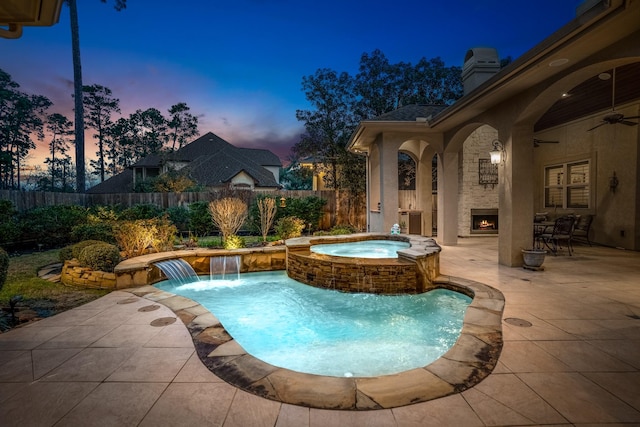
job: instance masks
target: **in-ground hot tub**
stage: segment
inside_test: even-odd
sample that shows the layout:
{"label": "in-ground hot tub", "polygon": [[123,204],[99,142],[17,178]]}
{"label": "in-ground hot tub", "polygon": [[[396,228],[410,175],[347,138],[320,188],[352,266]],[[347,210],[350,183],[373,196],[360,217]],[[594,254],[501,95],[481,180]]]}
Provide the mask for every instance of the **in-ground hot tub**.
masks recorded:
{"label": "in-ground hot tub", "polygon": [[339,243],[317,244],[310,247],[311,252],[318,254],[356,258],[373,258],[377,259],[384,258],[398,258],[397,250],[408,249],[411,245],[407,242],[394,240],[364,240],[355,242]]}
{"label": "in-ground hot tub", "polygon": [[[346,292],[361,292],[385,294],[420,293],[430,288],[433,280],[439,273],[439,256],[440,248],[433,239],[421,236],[362,233],[342,236],[304,237],[287,240],[287,272],[290,278],[312,286],[340,290]],[[382,245],[387,247],[380,257],[371,257]],[[360,246],[364,246],[367,250],[361,250]]]}

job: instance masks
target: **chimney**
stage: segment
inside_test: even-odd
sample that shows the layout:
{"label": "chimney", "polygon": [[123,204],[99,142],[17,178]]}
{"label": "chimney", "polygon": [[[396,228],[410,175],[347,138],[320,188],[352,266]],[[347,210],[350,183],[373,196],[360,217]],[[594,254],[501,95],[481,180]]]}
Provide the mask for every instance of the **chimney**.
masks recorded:
{"label": "chimney", "polygon": [[467,51],[464,64],[462,70],[462,79],[465,96],[486,81],[500,70],[500,65],[497,50],[493,48],[473,48]]}

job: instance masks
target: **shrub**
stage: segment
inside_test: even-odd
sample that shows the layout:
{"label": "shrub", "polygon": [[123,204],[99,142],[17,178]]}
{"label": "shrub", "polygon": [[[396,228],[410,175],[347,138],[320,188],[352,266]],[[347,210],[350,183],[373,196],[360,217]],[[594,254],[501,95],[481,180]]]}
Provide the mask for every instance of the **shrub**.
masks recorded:
{"label": "shrub", "polygon": [[189,205],[189,216],[190,230],[198,236],[205,236],[213,234],[216,230],[215,226],[212,220],[211,214],[209,210],[209,204],[206,202],[195,202]]}
{"label": "shrub", "polygon": [[84,247],[80,253],[78,259],[80,265],[96,270],[108,272],[113,272],[115,267],[120,261],[120,250],[114,245],[102,242]]}
{"label": "shrub", "polygon": [[78,242],[86,240],[97,240],[109,243],[115,243],[115,239],[113,231],[113,225],[109,223],[90,223],[86,224],[81,224],[74,227],[71,232],[71,240]]}
{"label": "shrub", "polygon": [[179,206],[168,208],[166,213],[170,221],[176,226],[179,231],[190,231],[190,212],[187,207]]}
{"label": "shrub", "polygon": [[151,219],[161,217],[164,211],[159,207],[153,204],[139,204],[123,210],[119,217],[123,220],[131,221],[145,219]]}
{"label": "shrub", "polygon": [[19,229],[16,216],[17,212],[11,202],[7,200],[0,200],[0,242],[14,242],[19,236]]}
{"label": "shrub", "polygon": [[118,220],[121,213],[117,206],[101,206],[100,205],[89,208],[88,215],[88,219],[87,217],[89,223],[113,223]]}
{"label": "shrub", "polygon": [[263,238],[263,242],[266,242],[266,238],[273,223],[275,218],[276,210],[276,202],[274,198],[269,197],[265,197],[257,200],[257,205],[259,213],[260,223],[260,231]]}
{"label": "shrub", "polygon": [[278,216],[293,216],[301,219],[306,224],[311,224],[312,228],[317,227],[324,211],[324,207],[327,202],[322,198],[314,196],[310,196],[302,198],[286,198],[286,207],[278,210]]}
{"label": "shrub", "polygon": [[353,234],[352,233],[356,232],[355,228],[347,224],[340,224],[331,228],[329,234],[332,235]]}
{"label": "shrub", "polygon": [[20,226],[23,240],[36,240],[40,243],[46,244],[54,246],[59,246],[68,242],[69,236],[74,226],[87,222],[88,213],[87,209],[77,206],[70,206],[60,205],[35,208],[23,213],[19,216]]}
{"label": "shrub", "polygon": [[1,290],[6,280],[8,271],[9,263],[9,256],[5,250],[1,248],[0,249],[0,290]]}
{"label": "shrub", "polygon": [[72,258],[74,258],[79,259],[80,253],[84,248],[97,244],[101,244],[105,243],[105,242],[98,240],[86,240],[77,243],[71,246]]}
{"label": "shrub", "polygon": [[157,252],[172,250],[174,245],[177,233],[177,228],[167,217],[161,218],[163,219],[148,220],[155,230],[155,233],[153,237],[152,246]]}
{"label": "shrub", "polygon": [[224,241],[227,237],[237,233],[244,223],[247,216],[247,206],[245,202],[238,198],[234,198],[225,198],[212,201],[209,205],[209,209],[213,222],[221,230]]}
{"label": "shrub", "polygon": [[224,249],[230,250],[231,249],[237,249],[246,247],[246,243],[244,239],[242,237],[235,235],[229,235],[224,241]]}
{"label": "shrub", "polygon": [[70,260],[74,258],[73,253],[73,245],[69,245],[62,248],[59,252],[59,258],[60,262],[64,263],[66,261]]}
{"label": "shrub", "polygon": [[115,227],[114,232],[116,240],[119,246],[125,254],[126,257],[132,257],[142,255],[147,248],[152,245],[155,233],[155,230],[144,220],[138,220],[134,221],[124,221],[120,223]]}
{"label": "shrub", "polygon": [[116,240],[121,249],[125,252],[125,257],[132,257],[144,254],[147,249],[153,249],[159,252],[172,249],[177,232],[176,227],[166,218],[160,219],[152,219],[120,222],[116,227],[114,231]]}
{"label": "shrub", "polygon": [[288,216],[278,220],[275,227],[276,232],[280,237],[283,240],[296,237],[300,237],[305,226],[304,220],[293,216]]}

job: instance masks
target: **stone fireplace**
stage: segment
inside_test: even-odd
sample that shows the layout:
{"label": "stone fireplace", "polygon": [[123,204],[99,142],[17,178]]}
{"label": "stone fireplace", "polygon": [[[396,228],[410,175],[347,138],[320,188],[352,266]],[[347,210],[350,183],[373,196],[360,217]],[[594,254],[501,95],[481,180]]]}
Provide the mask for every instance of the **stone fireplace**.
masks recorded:
{"label": "stone fireplace", "polygon": [[498,209],[471,209],[471,218],[470,223],[471,227],[470,232],[472,234],[498,234]]}

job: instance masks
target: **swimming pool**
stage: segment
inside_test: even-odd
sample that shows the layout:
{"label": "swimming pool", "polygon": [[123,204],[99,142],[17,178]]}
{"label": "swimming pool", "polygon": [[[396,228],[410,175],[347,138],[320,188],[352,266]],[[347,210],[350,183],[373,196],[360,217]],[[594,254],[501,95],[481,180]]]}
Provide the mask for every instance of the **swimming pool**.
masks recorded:
{"label": "swimming pool", "polygon": [[310,246],[310,252],[335,256],[361,258],[398,258],[397,251],[403,249],[409,248],[410,244],[408,242],[392,240],[363,240],[363,241],[323,244],[318,244]]}
{"label": "swimming pool", "polygon": [[270,364],[300,372],[337,377],[371,377],[396,373],[427,365],[441,356],[455,343],[460,333],[465,311],[472,298],[450,290],[440,289],[417,295],[393,295],[353,294],[311,287],[292,280],[282,271],[241,274],[239,280],[207,280],[186,284],[177,284],[167,281],[156,284],[158,288],[197,301],[217,317],[228,332],[249,354]]}

